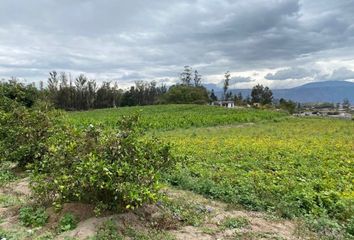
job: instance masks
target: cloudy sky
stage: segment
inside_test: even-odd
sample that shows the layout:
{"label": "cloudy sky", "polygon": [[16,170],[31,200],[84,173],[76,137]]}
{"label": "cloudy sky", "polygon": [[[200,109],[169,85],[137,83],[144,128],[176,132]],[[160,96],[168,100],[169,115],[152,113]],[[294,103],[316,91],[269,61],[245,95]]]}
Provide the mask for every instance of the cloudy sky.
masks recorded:
{"label": "cloudy sky", "polygon": [[203,74],[203,82],[218,83],[222,80],[224,72],[231,71],[233,87],[246,88],[260,82],[273,88],[288,88],[312,81],[335,80],[354,80],[354,0],[247,0],[128,0],[0,0],[0,78],[18,77],[34,83],[47,79],[49,70],[64,71],[74,74],[84,73],[99,81],[115,80],[124,87],[138,80],[154,80],[171,84],[176,81],[184,65],[189,65]]}

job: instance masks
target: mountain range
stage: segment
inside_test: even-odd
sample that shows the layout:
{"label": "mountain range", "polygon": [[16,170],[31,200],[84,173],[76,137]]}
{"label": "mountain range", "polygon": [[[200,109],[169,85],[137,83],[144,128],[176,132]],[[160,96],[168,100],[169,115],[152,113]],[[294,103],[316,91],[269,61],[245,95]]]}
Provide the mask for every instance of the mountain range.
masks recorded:
{"label": "mountain range", "polygon": [[[321,81],[319,82],[314,82],[305,84],[297,87],[286,89],[272,89],[273,95],[275,99],[281,99],[279,98],[289,99],[294,101],[303,103],[308,102],[332,102],[334,103],[343,102],[343,99],[347,98],[353,105],[354,101],[354,83],[346,81]],[[203,84],[209,90],[214,89],[215,94],[219,97],[221,97],[223,91],[218,85],[214,84]],[[234,94],[238,94],[240,91],[244,97],[251,95],[251,89],[228,89]]]}

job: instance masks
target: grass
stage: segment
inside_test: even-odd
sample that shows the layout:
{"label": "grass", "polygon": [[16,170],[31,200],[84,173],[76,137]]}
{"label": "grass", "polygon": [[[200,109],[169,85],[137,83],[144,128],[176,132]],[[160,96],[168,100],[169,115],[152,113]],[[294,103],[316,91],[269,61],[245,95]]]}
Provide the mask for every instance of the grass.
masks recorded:
{"label": "grass", "polygon": [[140,240],[175,240],[175,238],[171,235],[165,231],[158,230],[154,229],[150,229],[146,231],[139,230],[129,226],[124,229],[123,233],[119,233],[118,230],[117,223],[113,220],[108,220],[105,222],[100,226],[96,236],[95,236],[89,239],[94,240],[121,240],[125,239]]}
{"label": "grass", "polygon": [[58,232],[62,232],[69,231],[75,229],[77,225],[77,221],[74,215],[70,213],[65,213],[59,221],[58,230]]}
{"label": "grass", "polygon": [[17,179],[16,175],[13,173],[12,169],[13,167],[11,163],[9,162],[0,162],[0,187],[2,187],[11,182]]}
{"label": "grass", "polygon": [[40,227],[45,225],[49,217],[44,208],[40,207],[36,207],[29,206],[25,207],[22,207],[19,211],[19,219],[22,225],[26,227]]}
{"label": "grass", "polygon": [[353,184],[354,150],[354,122],[325,119],[288,119],[288,121],[260,123],[244,127],[224,127],[189,129],[183,129],[161,133],[160,137],[174,143],[176,154],[184,154],[189,156],[185,162],[180,164],[175,172],[165,177],[172,184],[202,194],[211,198],[216,198],[232,204],[239,204],[249,209],[276,212],[280,216],[289,218],[308,215],[315,216],[326,215],[341,222],[346,222],[353,214],[354,188]]}
{"label": "grass", "polygon": [[166,222],[166,218],[172,218],[186,225],[198,226],[202,225],[209,216],[212,210],[202,204],[189,200],[182,198],[177,198],[173,199],[169,198],[162,202],[160,206],[162,209],[166,211],[166,215],[164,217]]}
{"label": "grass", "polygon": [[285,239],[281,237],[276,235],[275,233],[261,232],[236,232],[233,237],[227,239],[240,240],[246,240],[255,239],[253,240],[259,239],[278,240],[285,240]]}
{"label": "grass", "polygon": [[250,225],[250,221],[247,218],[243,217],[226,217],[221,224],[221,229],[237,229],[246,227]]}
{"label": "grass", "polygon": [[124,233],[125,236],[129,237],[129,239],[136,240],[176,240],[176,238],[167,232],[165,231],[151,230],[146,232],[144,231],[140,231],[136,229],[132,228],[127,228]]}
{"label": "grass", "polygon": [[0,197],[0,207],[6,208],[8,207],[15,206],[19,206],[24,203],[24,200],[17,196],[12,195],[8,194],[1,194]]}
{"label": "grass", "polygon": [[163,130],[170,130],[180,128],[185,128],[211,126],[225,125],[237,123],[256,122],[267,120],[275,120],[287,116],[287,113],[273,111],[249,109],[229,109],[212,106],[200,105],[154,105],[156,106],[133,107],[126,107],[114,109],[105,109],[70,113],[70,121],[77,126],[84,126],[90,124],[102,124],[107,127],[113,127],[121,116],[141,112],[141,121],[143,126],[148,129]]}

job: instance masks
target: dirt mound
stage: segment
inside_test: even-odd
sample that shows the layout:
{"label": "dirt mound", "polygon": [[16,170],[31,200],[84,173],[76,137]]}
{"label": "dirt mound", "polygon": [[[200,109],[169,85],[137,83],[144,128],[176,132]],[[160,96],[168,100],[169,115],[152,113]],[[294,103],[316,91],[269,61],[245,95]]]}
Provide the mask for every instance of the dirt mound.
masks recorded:
{"label": "dirt mound", "polygon": [[[124,213],[116,214],[106,212],[96,218],[93,205],[80,203],[68,203],[64,204],[61,210],[57,211],[52,207],[46,210],[49,216],[48,223],[36,233],[41,234],[49,231],[56,235],[56,239],[64,239],[70,237],[77,239],[86,239],[95,235],[100,227],[108,220],[115,222],[117,232],[130,239],[128,231],[135,231],[140,236],[147,235],[146,239],[153,239],[154,231],[161,232],[167,236],[172,236],[179,240],[191,240],[238,239],[285,239],[290,240],[303,238],[296,235],[297,230],[297,226],[296,222],[281,219],[277,219],[264,213],[242,210],[244,209],[231,208],[226,204],[221,202],[208,199],[188,191],[177,190],[169,188],[164,190],[167,200],[154,204],[146,205],[134,211],[129,211]],[[21,203],[16,205],[0,208],[0,215],[3,221],[0,225],[3,229],[14,229],[14,226],[19,226],[18,219],[18,214]],[[27,197],[30,193],[28,186],[28,179],[23,179],[10,184],[6,188],[2,188],[0,194],[2,194],[28,200]],[[78,221],[76,229],[57,235],[57,229],[59,221],[67,213],[72,213]],[[165,239],[164,236],[157,239]]]}
{"label": "dirt mound", "polygon": [[2,190],[3,193],[18,195],[30,196],[31,192],[29,185],[29,178],[24,178],[10,183],[3,189]]}

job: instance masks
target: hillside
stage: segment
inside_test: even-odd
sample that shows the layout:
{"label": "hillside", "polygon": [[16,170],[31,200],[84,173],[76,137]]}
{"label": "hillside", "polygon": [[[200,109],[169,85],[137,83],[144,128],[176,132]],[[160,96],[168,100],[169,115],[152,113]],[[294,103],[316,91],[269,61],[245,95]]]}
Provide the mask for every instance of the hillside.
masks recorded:
{"label": "hillside", "polygon": [[[298,87],[286,89],[276,89],[272,90],[275,98],[278,99],[283,98],[292,100],[298,102],[334,102],[332,103],[342,102],[344,98],[348,98],[352,104],[354,101],[354,83],[345,81],[324,81],[322,82],[315,82],[306,84]],[[232,93],[236,94],[241,92],[244,97],[250,95],[252,89],[231,89]],[[220,97],[222,93],[221,89],[214,89],[219,97]]]}

